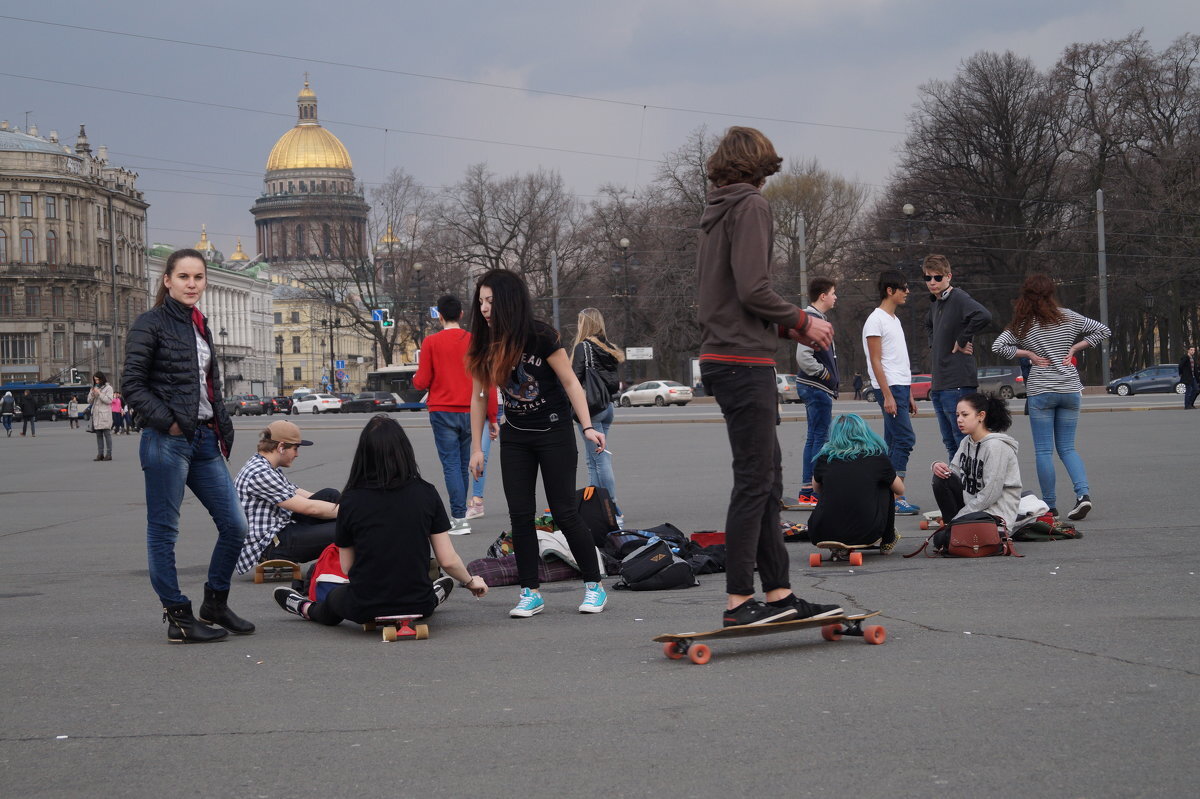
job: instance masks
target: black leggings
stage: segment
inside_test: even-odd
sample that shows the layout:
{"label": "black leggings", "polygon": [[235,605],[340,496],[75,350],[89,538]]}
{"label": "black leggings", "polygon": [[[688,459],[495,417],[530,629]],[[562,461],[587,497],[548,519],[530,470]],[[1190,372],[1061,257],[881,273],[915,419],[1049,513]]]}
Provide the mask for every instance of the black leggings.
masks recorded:
{"label": "black leggings", "polygon": [[536,514],[536,484],[539,468],[548,504],[556,526],[562,531],[586,582],[599,582],[601,577],[595,544],[590,532],[578,514],[575,499],[578,455],[572,422],[566,418],[547,430],[526,430],[506,422],[502,427],[500,459],[503,488],[508,506],[520,586],[535,589],[539,587],[538,566],[540,556],[534,521]]}
{"label": "black leggings", "polygon": [[343,584],[332,589],[324,601],[314,602],[307,607],[308,619],[326,626],[335,626],[345,619],[360,623],[372,622],[377,616],[414,614],[424,616],[432,615],[437,603],[431,606],[389,608],[386,612],[374,612],[361,607],[352,595],[348,584]]}
{"label": "black leggings", "polygon": [[[292,513],[292,520],[276,534],[278,544],[271,542],[259,558],[260,562],[272,559],[283,559],[299,563],[315,560],[327,546],[333,542],[336,520],[313,517],[298,513]],[[340,492],[333,488],[324,488],[312,494],[310,499],[335,503],[340,501]]]}
{"label": "black leggings", "polygon": [[947,524],[966,506],[963,494],[963,485],[957,474],[952,473],[945,478],[936,477],[932,478],[932,490],[937,504],[942,515],[943,523]]}

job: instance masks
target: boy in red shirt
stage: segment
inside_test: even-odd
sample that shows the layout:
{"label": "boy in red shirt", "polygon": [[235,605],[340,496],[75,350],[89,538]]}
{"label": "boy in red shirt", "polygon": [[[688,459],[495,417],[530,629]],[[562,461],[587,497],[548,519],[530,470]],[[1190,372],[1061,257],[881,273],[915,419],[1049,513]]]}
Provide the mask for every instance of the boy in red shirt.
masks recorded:
{"label": "boy in red shirt", "polygon": [[[437,308],[444,329],[426,338],[422,345],[419,366],[413,382],[416,389],[428,389],[427,405],[435,442],[445,479],[452,518],[450,535],[470,534],[470,525],[467,519],[467,496],[470,486],[469,465],[471,444],[470,413],[472,381],[466,370],[464,358],[472,335],[461,327],[462,303],[455,295],[447,294],[439,298]],[[497,438],[499,431],[496,416],[497,404],[495,392],[489,392],[488,411],[491,438]]]}

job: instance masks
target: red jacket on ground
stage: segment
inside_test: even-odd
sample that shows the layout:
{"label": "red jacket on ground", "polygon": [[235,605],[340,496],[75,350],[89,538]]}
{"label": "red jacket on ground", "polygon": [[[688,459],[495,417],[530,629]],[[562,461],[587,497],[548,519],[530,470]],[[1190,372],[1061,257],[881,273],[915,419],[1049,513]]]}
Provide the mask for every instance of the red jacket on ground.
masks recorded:
{"label": "red jacket on ground", "polygon": [[[436,411],[469,413],[473,386],[471,378],[466,369],[465,360],[471,337],[469,332],[460,328],[449,328],[425,338],[421,349],[419,367],[413,379],[413,385],[418,389],[428,389],[427,407],[429,411]],[[487,418],[492,422],[496,421],[497,403],[495,391],[488,391]]]}

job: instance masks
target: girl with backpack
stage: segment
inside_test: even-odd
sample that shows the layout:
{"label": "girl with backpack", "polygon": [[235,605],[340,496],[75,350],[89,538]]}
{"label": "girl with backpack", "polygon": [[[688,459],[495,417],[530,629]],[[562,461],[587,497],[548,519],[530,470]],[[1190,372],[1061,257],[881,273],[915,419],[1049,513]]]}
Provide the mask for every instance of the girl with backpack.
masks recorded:
{"label": "girl with backpack", "polygon": [[[601,312],[594,308],[584,308],[578,315],[576,336],[572,348],[572,368],[578,380],[583,384],[586,370],[590,368],[604,380],[612,398],[616,398],[619,388],[618,370],[625,357],[621,349],[608,341],[605,336],[605,323]],[[584,446],[588,468],[590,484],[604,488],[613,502],[618,526],[623,528],[624,518],[616,499],[615,482],[610,453],[606,450],[597,451],[591,447],[583,432],[583,424],[579,422],[580,437]],[[603,410],[592,416],[591,424],[606,437],[614,421],[614,404],[611,400]]]}
{"label": "girl with backpack", "polygon": [[958,428],[966,436],[960,443],[951,464],[936,462],[932,464],[933,479],[932,487],[944,524],[972,513],[987,513],[1008,531],[1012,529],[1017,515],[1022,487],[1017,457],[1018,443],[1004,432],[1011,426],[1011,415],[1004,400],[976,392],[962,398],[955,409]]}
{"label": "girl with backpack", "polygon": [[582,614],[603,612],[608,597],[602,585],[599,560],[591,533],[578,515],[575,499],[575,478],[578,456],[572,425],[572,409],[581,426],[583,437],[597,453],[605,449],[605,435],[593,425],[583,389],[573,371],[557,329],[533,317],[532,303],[526,283],[514,272],[496,268],[478,278],[472,309],[472,337],[465,361],[474,382],[471,411],[472,441],[470,471],[476,478],[483,472],[484,456],[481,447],[486,408],[486,393],[499,385],[503,396],[504,418],[500,440],[501,475],[511,523],[521,594],[509,616],[527,618],[542,612],[545,603],[539,591],[538,565],[540,558],[534,520],[537,509],[536,482],[539,470],[553,519],[563,533],[585,580],[584,598],[578,609]]}
{"label": "girl with backpack", "polygon": [[[327,626],[337,625],[344,619],[367,624],[382,616],[417,614],[428,617],[448,596],[456,580],[479,598],[489,590],[482,577],[470,575],[450,541],[450,521],[436,488],[421,478],[412,445],[400,425],[388,416],[378,415],[369,420],[360,435],[347,482],[340,499],[334,538],[342,572],[350,581],[336,586],[321,600],[315,602],[287,586],[274,589],[275,600],[286,611]],[[429,554],[431,546],[438,564],[449,576],[434,580],[429,575]]]}
{"label": "girl with backpack", "polygon": [[871,545],[879,540],[881,552],[889,552],[895,547],[895,498],[905,494],[904,480],[898,477],[891,463],[887,444],[857,414],[842,414],[832,425],[828,439],[819,451],[813,465],[813,488],[819,499],[809,521],[809,538],[811,542],[835,541],[848,545]]}

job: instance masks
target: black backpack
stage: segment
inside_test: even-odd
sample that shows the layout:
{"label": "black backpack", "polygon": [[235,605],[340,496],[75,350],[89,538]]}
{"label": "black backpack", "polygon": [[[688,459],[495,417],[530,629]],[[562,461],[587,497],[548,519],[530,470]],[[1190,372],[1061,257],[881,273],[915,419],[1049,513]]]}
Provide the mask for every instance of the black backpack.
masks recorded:
{"label": "black backpack", "polygon": [[615,507],[606,488],[590,485],[576,492],[578,515],[591,533],[595,545],[599,548],[604,548],[608,534],[618,529]]}
{"label": "black backpack", "polygon": [[613,588],[640,591],[688,588],[698,585],[692,566],[673,552],[669,542],[658,538],[634,550],[621,561],[619,571],[621,579]]}

